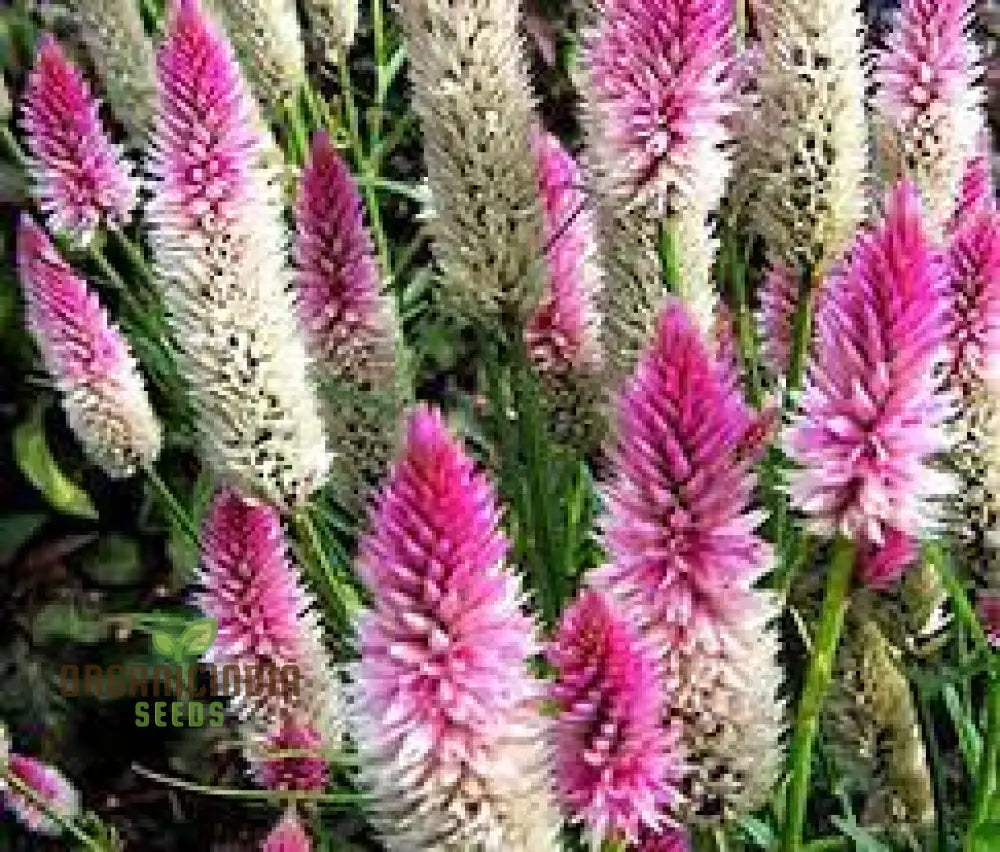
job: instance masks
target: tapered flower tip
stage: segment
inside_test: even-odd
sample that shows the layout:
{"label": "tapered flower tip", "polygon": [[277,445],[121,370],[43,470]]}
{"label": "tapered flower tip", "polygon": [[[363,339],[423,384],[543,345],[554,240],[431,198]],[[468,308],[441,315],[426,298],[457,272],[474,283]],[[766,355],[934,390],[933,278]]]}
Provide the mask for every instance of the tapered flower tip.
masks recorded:
{"label": "tapered flower tip", "polygon": [[326,788],[328,773],[328,760],[322,755],[323,739],[321,733],[302,720],[286,715],[268,737],[264,752],[259,762],[255,761],[255,770],[264,789],[279,791],[321,792]]}
{"label": "tapered flower tip", "polygon": [[294,808],[290,807],[265,839],[261,847],[261,852],[311,852],[311,843],[309,837]]}
{"label": "tapered flower tip", "polygon": [[650,832],[645,833],[638,844],[638,852],[690,852],[691,847],[687,832],[681,829],[673,828],[667,828],[656,833]]}
{"label": "tapered flower tip", "polygon": [[[46,808],[66,820],[73,820],[80,813],[80,800],[79,793],[69,780],[57,769],[31,757],[11,752],[7,758],[5,768],[7,774],[16,779],[33,792],[34,797],[44,803]],[[62,826],[34,802],[16,789],[0,775],[0,792],[7,807],[28,830],[44,834],[57,836],[62,834]]]}
{"label": "tapered flower tip", "polygon": [[154,138],[157,157],[154,168],[172,202],[171,214],[188,218],[180,225],[197,227],[205,216],[227,216],[247,196],[251,170],[262,152],[263,139],[254,116],[254,104],[231,45],[214,22],[206,14],[198,0],[176,0],[171,7],[167,35],[157,55],[159,105]]}
{"label": "tapered flower tip", "polygon": [[871,231],[858,236],[844,280],[827,291],[817,317],[817,339],[800,416],[786,435],[786,448],[799,467],[791,473],[789,488],[793,503],[812,518],[812,527],[821,535],[840,533],[863,544],[883,548],[891,531],[916,538],[937,524],[935,502],[952,490],[951,480],[933,467],[933,457],[946,448],[946,432],[942,427],[951,410],[949,399],[940,388],[937,373],[942,361],[946,325],[944,293],[945,267],[926,234],[915,186],[904,179],[888,193],[884,220]]}
{"label": "tapered flower tip", "polygon": [[672,783],[680,774],[678,761],[669,751],[675,746],[662,727],[664,712],[663,692],[656,653],[641,639],[637,628],[601,593],[586,589],[565,613],[547,656],[557,675],[550,694],[561,711],[556,723],[556,775],[564,806],[596,842],[610,836],[636,841],[642,829],[657,829],[662,821],[661,812],[672,804],[677,795]]}
{"label": "tapered flower tip", "polygon": [[22,125],[26,133],[38,201],[52,228],[85,245],[100,226],[117,227],[128,221],[136,202],[136,187],[120,149],[113,145],[101,124],[97,103],[81,73],[69,60],[57,41],[48,34],[41,37],[35,65],[29,76],[24,94]]}
{"label": "tapered flower tip", "polygon": [[860,579],[871,588],[879,590],[887,589],[897,582],[915,561],[919,552],[917,544],[912,537],[895,529],[889,529],[884,532],[883,542],[879,545],[868,543],[859,550],[857,572]]}
{"label": "tapered flower tip", "polygon": [[981,622],[989,640],[994,647],[1000,647],[1000,592],[989,590],[980,593],[977,603],[977,611]]}
{"label": "tapered flower tip", "polygon": [[981,213],[994,210],[997,206],[992,178],[991,154],[987,152],[977,154],[969,159],[964,170],[953,225],[957,227],[970,218]]}
{"label": "tapered flower tip", "polygon": [[19,222],[17,237],[17,261],[25,295],[27,324],[37,344],[46,367],[59,388],[69,425],[93,460],[112,478],[130,476],[139,464],[149,464],[158,456],[162,443],[161,429],[125,339],[110,322],[97,297],[58,253],[46,233],[25,213]]}

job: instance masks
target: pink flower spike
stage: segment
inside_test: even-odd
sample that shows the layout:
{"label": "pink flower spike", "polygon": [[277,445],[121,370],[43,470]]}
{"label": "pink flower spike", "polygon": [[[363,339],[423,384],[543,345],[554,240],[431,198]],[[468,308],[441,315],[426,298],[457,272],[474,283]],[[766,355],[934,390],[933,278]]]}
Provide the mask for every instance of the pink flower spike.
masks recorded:
{"label": "pink flower spike", "polygon": [[21,217],[16,238],[18,267],[25,294],[27,324],[41,352],[43,362],[60,391],[68,423],[91,459],[113,478],[131,476],[138,466],[151,464],[158,455],[163,441],[160,426],[127,343],[85,281],[63,260],[43,230],[27,215]]}
{"label": "pink flower spike", "polygon": [[297,234],[295,244],[299,314],[310,336],[311,346],[320,365],[337,377],[365,378],[373,373],[391,376],[395,369],[395,332],[390,308],[380,294],[381,286],[371,237],[363,221],[361,200],[350,172],[324,131],[314,136],[310,158],[303,171],[296,208]]}
{"label": "pink flower spike", "polygon": [[637,840],[642,828],[655,829],[662,824],[661,811],[672,805],[677,794],[672,782],[680,775],[679,761],[668,751],[672,744],[662,726],[664,709],[657,655],[642,641],[636,627],[601,593],[586,589],[566,611],[547,656],[557,675],[550,692],[560,711],[556,726],[556,774],[564,805],[573,818],[580,821],[596,844],[609,837]]}
{"label": "pink flower spike", "polygon": [[872,589],[885,590],[893,586],[914,563],[919,553],[918,543],[911,537],[892,528],[885,531],[883,542],[879,545],[868,543],[858,552],[857,573],[862,582]]}
{"label": "pink flower spike", "polygon": [[995,648],[1000,647],[1000,592],[993,590],[987,590],[980,593],[977,603],[977,611],[981,622],[990,642]]}
{"label": "pink flower spike", "polygon": [[294,808],[290,807],[265,839],[261,847],[261,852],[310,852],[312,846],[309,838]]}
{"label": "pink flower spike", "polygon": [[53,230],[67,235],[81,244],[88,244],[99,227],[117,228],[127,222],[136,203],[136,186],[121,150],[111,142],[100,121],[98,107],[81,73],[68,59],[59,44],[48,34],[41,39],[35,65],[29,75],[24,95],[22,125],[25,130],[38,201]]}
{"label": "pink flower spike", "polygon": [[729,165],[719,150],[728,137],[726,121],[733,108],[731,72],[732,54],[732,4],[723,0],[611,0],[601,5],[598,23],[587,39],[585,58],[601,138],[599,146],[604,168],[615,173],[623,197],[664,210],[675,210],[682,203],[698,197],[719,198]]}
{"label": "pink flower spike", "polygon": [[[34,792],[52,810],[68,820],[74,819],[81,812],[79,792],[59,770],[31,757],[10,752],[6,765],[7,772]],[[63,832],[61,826],[0,777],[0,793],[7,807],[28,830],[42,834],[57,836]]]}
{"label": "pink flower spike", "polygon": [[668,828],[658,833],[647,832],[643,836],[638,846],[638,852],[690,852],[690,843],[687,833],[681,829]]}
{"label": "pink flower spike", "polygon": [[926,234],[915,186],[904,179],[887,195],[885,220],[871,232],[859,235],[843,282],[829,289],[817,316],[814,354],[798,417],[785,437],[786,449],[801,467],[790,474],[791,502],[810,517],[813,530],[828,537],[839,533],[857,541],[862,548],[891,545],[890,535],[919,538],[934,527],[937,517],[930,503],[951,491],[951,480],[931,467],[932,456],[946,449],[944,423],[950,413],[949,399],[940,388],[935,374],[941,362],[946,324],[945,271]]}
{"label": "pink flower spike", "polygon": [[375,822],[396,848],[426,848],[440,843],[449,848],[553,848],[558,820],[552,815],[537,704],[541,694],[524,666],[536,649],[533,624],[521,610],[522,595],[518,578],[503,566],[509,545],[498,529],[500,514],[491,482],[476,468],[437,411],[421,406],[411,415],[402,452],[377,501],[371,517],[371,533],[361,542],[358,572],[372,596],[372,608],[363,615],[358,628],[360,659],[356,672],[358,741],[364,764],[362,779],[371,792]]}
{"label": "pink flower spike", "polygon": [[525,338],[530,357],[541,374],[555,375],[596,373],[599,368],[596,319],[593,302],[599,283],[599,273],[596,267],[594,226],[583,188],[584,180],[580,167],[555,137],[546,132],[535,130],[532,145],[538,171],[545,243],[548,248],[548,287],[525,332]]}
{"label": "pink flower spike", "polygon": [[262,787],[268,790],[302,792],[322,792],[327,786],[328,762],[322,754],[323,740],[322,735],[309,724],[299,719],[284,717],[267,739],[265,751],[255,769]]}
{"label": "pink flower spike", "polygon": [[958,201],[956,207],[953,226],[957,229],[965,222],[984,212],[994,211],[996,207],[995,192],[992,179],[991,155],[987,147],[986,153],[977,153],[967,161],[961,183]]}

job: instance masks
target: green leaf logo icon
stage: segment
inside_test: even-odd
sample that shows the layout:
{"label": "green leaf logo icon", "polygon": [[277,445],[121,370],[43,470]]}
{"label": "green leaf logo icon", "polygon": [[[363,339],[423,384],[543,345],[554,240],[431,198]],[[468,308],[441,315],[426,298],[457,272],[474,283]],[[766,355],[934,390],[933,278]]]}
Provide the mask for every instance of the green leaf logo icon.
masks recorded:
{"label": "green leaf logo icon", "polygon": [[171,659],[174,655],[175,643],[173,637],[166,633],[153,630],[152,635],[153,646],[156,652],[162,656]]}
{"label": "green leaf logo icon", "polygon": [[216,620],[211,618],[202,618],[190,624],[181,635],[178,641],[178,655],[186,658],[193,657],[200,657],[210,649],[218,633],[218,624]]}

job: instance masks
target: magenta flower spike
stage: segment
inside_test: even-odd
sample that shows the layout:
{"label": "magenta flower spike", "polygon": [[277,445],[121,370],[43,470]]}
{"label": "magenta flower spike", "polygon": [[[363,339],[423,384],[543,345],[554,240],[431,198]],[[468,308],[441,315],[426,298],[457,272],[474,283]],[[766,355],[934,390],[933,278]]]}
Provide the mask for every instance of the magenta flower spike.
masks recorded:
{"label": "magenta flower spike", "polygon": [[[779,261],[772,264],[766,272],[760,291],[760,329],[762,362],[775,378],[783,378],[787,375],[790,364],[794,326],[799,297],[800,275],[790,267]],[[810,291],[811,307],[813,314],[818,310],[825,291],[831,287],[837,287],[842,276],[840,262],[834,264],[822,279],[814,283]]]}
{"label": "magenta flower spike", "polygon": [[663,811],[672,805],[677,795],[673,783],[680,774],[679,761],[671,751],[672,741],[663,728],[663,693],[656,653],[641,638],[637,628],[600,592],[585,589],[565,613],[547,655],[556,673],[551,695],[559,711],[556,726],[556,775],[563,806],[575,821],[581,822],[595,845],[607,838],[635,843],[643,829],[658,830],[663,820]]}
{"label": "magenta flower spike", "polygon": [[600,127],[597,151],[601,167],[615,174],[618,188],[627,202],[648,203],[660,211],[673,210],[697,197],[710,197],[715,203],[721,195],[728,165],[719,148],[728,137],[725,122],[732,109],[730,66],[732,59],[732,4],[723,0],[611,0],[601,4],[599,18],[588,38],[586,60],[594,110]]}
{"label": "magenta flower spike", "polygon": [[294,740],[334,750],[339,746],[343,730],[341,698],[326,659],[321,629],[311,600],[287,556],[287,549],[278,512],[268,504],[246,499],[233,490],[222,490],[215,496],[202,527],[202,589],[197,602],[204,613],[218,622],[218,635],[206,659],[218,666],[238,665],[242,673],[247,667],[296,666],[300,676],[298,693],[237,697],[237,708],[265,742],[263,751],[255,751],[250,760],[266,785],[287,774],[312,778],[318,774],[309,758],[302,758],[298,770],[295,759],[273,761],[268,751],[280,750],[274,743]]}
{"label": "magenta flower spike", "polygon": [[292,716],[287,716],[278,721],[274,729],[267,737],[265,750],[256,763],[255,770],[262,786],[267,790],[301,792],[321,792],[326,788],[329,768],[328,761],[323,755],[324,742],[323,735],[308,721]]}
{"label": "magenta flower spike", "polygon": [[875,79],[878,85],[876,107],[890,134],[890,166],[915,181],[922,195],[928,220],[937,229],[944,228],[953,215],[967,161],[973,156],[984,120],[981,107],[983,92],[975,82],[978,75],[978,52],[968,31],[971,24],[972,0],[904,0],[884,49],[876,57]]}
{"label": "magenta flower spike", "polygon": [[96,295],[61,257],[43,230],[25,214],[17,227],[17,261],[25,295],[27,324],[41,352],[43,362],[60,392],[68,423],[91,459],[111,477],[118,478],[132,475],[139,465],[150,465],[158,456],[163,439],[160,426],[126,340],[108,318]]}
{"label": "magenta flower spike", "polygon": [[[27,787],[53,811],[68,820],[74,819],[81,810],[79,793],[70,781],[57,769],[34,758],[11,752],[5,759],[5,770],[9,774]],[[40,834],[57,836],[62,833],[62,827],[35,804],[11,785],[0,774],[0,794],[6,806],[28,830]]]}
{"label": "magenta flower spike", "polygon": [[41,39],[35,65],[29,75],[24,95],[22,123],[31,157],[30,168],[35,181],[37,200],[51,228],[84,245],[88,244],[99,227],[117,228],[127,222],[136,203],[136,185],[120,148],[112,144],[99,118],[98,105],[81,73],[69,60],[58,43],[48,34]]}
{"label": "magenta flower spike", "polygon": [[521,611],[523,598],[518,578],[503,566],[509,545],[498,529],[500,513],[491,483],[474,466],[437,411],[419,406],[409,420],[403,450],[377,500],[371,519],[372,532],[361,543],[358,570],[372,597],[372,607],[362,617],[358,629],[360,658],[356,672],[356,735],[362,759],[362,781],[371,793],[373,818],[390,849],[442,848],[555,849],[559,818],[554,814],[537,707],[541,692],[526,670],[527,660],[537,649],[532,621]]}
{"label": "magenta flower spike", "polygon": [[976,154],[967,161],[963,174],[953,224],[953,229],[960,227],[962,223],[981,213],[996,210],[996,200],[992,177],[991,156],[987,147],[986,153]]}
{"label": "magenta flower spike", "polygon": [[771,548],[755,531],[764,516],[748,509],[754,482],[752,468],[759,421],[751,416],[726,369],[712,358],[700,332],[681,304],[669,301],[660,316],[655,336],[621,395],[603,527],[609,562],[595,574],[595,584],[621,601],[662,657],[667,722],[680,730],[680,749],[689,770],[681,782],[684,816],[695,820],[727,817],[753,807],[767,792],[781,766],[779,739],[783,724],[783,706],[777,695],[781,677],[775,658],[776,638],[768,623],[777,615],[771,596],[752,587],[771,564]]}
{"label": "magenta flower spike", "polygon": [[932,456],[946,448],[944,423],[950,412],[949,399],[941,390],[935,372],[941,363],[946,325],[945,271],[927,236],[915,186],[903,179],[887,195],[885,219],[871,232],[859,234],[843,282],[828,291],[817,317],[815,346],[799,415],[785,437],[787,451],[800,467],[791,473],[789,486],[792,503],[809,516],[812,529],[825,536],[843,534],[865,548],[889,546],[898,536],[918,538],[936,524],[931,502],[950,491],[950,480],[931,466]]}
{"label": "magenta flower spike", "polygon": [[264,841],[261,847],[261,852],[310,852],[312,846],[309,837],[298,816],[293,805],[285,813],[282,818],[275,826]]}
{"label": "magenta flower spike", "polygon": [[691,847],[687,833],[683,829],[668,828],[656,833],[646,832],[641,839],[637,848],[638,852],[690,852]]}

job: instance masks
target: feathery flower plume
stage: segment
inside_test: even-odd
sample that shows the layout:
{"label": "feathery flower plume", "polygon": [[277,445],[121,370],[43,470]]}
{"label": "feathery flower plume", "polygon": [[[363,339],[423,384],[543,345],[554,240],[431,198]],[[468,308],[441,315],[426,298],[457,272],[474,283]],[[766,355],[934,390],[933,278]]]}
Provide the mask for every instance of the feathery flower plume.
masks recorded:
{"label": "feathery flower plume", "polygon": [[305,0],[304,6],[311,30],[322,48],[325,59],[332,64],[339,64],[346,59],[347,54],[354,42],[359,20],[359,0]]}
{"label": "feathery flower plume", "polygon": [[[218,634],[207,659],[219,666],[231,664],[263,672],[295,665],[299,673],[299,690],[277,690],[258,699],[240,695],[237,709],[275,752],[281,742],[294,741],[336,750],[343,735],[344,714],[323,644],[322,632],[314,606],[289,561],[279,515],[270,505],[247,500],[233,490],[222,490],[215,496],[202,528],[202,591],[197,599],[201,611],[218,622]],[[252,757],[265,784],[286,774],[315,780],[317,770],[308,758],[272,760],[266,752]]]}
{"label": "feathery flower plume", "polygon": [[261,846],[261,852],[310,852],[312,846],[309,838],[293,806],[291,806],[271,831]]}
{"label": "feathery flower plume", "polygon": [[537,167],[543,218],[543,231],[547,253],[548,279],[543,298],[525,330],[525,343],[530,358],[546,387],[562,433],[584,431],[585,435],[574,436],[586,444],[600,433],[599,410],[603,395],[598,321],[594,302],[600,287],[592,214],[586,201],[581,170],[573,158],[555,137],[543,131],[533,133],[532,145]]}
{"label": "feathery flower plume", "polygon": [[612,385],[625,378],[652,332],[664,296],[656,248],[657,220],[668,213],[677,231],[682,296],[694,309],[704,334],[710,334],[713,297],[710,275],[715,250],[706,217],[720,202],[730,164],[723,148],[728,139],[726,119],[735,106],[730,76],[732,4],[713,0],[611,0],[599,6],[594,24],[585,37],[583,64],[590,176],[598,207],[599,232],[607,283],[602,300],[604,346]]}
{"label": "feathery flower plume", "polygon": [[358,630],[360,657],[356,673],[355,734],[362,760],[361,781],[370,792],[374,821],[390,850],[435,849],[556,850],[559,825],[553,802],[539,711],[540,689],[526,671],[526,661],[537,650],[532,622],[521,610],[522,594],[518,578],[503,567],[509,544],[497,529],[500,515],[492,484],[473,464],[436,411],[419,406],[411,417],[402,453],[376,502],[371,532],[361,544],[358,571],[372,596],[372,608],[363,614]]}
{"label": "feathery flower plume", "polygon": [[809,268],[816,276],[824,274],[845,248],[865,214],[865,178],[868,160],[862,44],[863,22],[854,0],[760,0],[756,6],[762,53],[758,79],[758,107],[754,116],[751,161],[757,190],[754,209],[755,225],[766,239],[774,263],[783,263],[795,269]]}
{"label": "feathery flower plume", "polygon": [[294,0],[209,0],[207,5],[218,17],[243,64],[243,68],[255,96],[271,108],[277,107],[285,97],[295,92],[306,80],[304,48]]}
{"label": "feathery flower plume", "polygon": [[284,256],[286,238],[274,176],[259,163],[266,142],[254,120],[255,108],[230,46],[194,0],[176,0],[171,11],[167,37],[158,55],[159,95],[152,159],[154,198],[150,208],[151,238],[169,320],[174,333],[180,370],[186,376],[206,461],[220,477],[246,493],[261,496],[287,508],[301,503],[322,483],[330,466],[316,396],[309,382],[305,342],[299,329]]}
{"label": "feathery flower plume", "polygon": [[533,103],[519,30],[520,0],[453,0],[400,0],[398,8],[408,43],[407,53],[414,94],[414,108],[422,123],[425,159],[433,209],[429,223],[435,256],[443,275],[443,295],[458,313],[475,322],[497,323],[508,332],[522,328],[537,306],[542,290],[542,227],[536,171],[530,144]]}
{"label": "feathery flower plume", "polygon": [[556,773],[563,804],[574,819],[582,823],[596,846],[606,838],[637,842],[641,829],[654,830],[661,828],[662,811],[672,805],[677,794],[672,785],[680,773],[678,761],[668,751],[671,742],[662,727],[664,701],[656,653],[641,640],[638,630],[602,593],[586,589],[565,613],[547,656],[557,675],[550,693],[560,712],[556,725]]}
{"label": "feathery flower plume", "polygon": [[612,452],[613,476],[606,495],[606,512],[602,525],[610,562],[596,573],[596,583],[623,602],[663,657],[667,721],[680,727],[681,752],[690,771],[681,784],[687,816],[693,819],[728,818],[752,808],[764,798],[782,766],[779,742],[783,726],[783,706],[777,695],[781,675],[775,658],[777,638],[770,624],[778,611],[770,594],[752,588],[771,563],[771,547],[754,532],[763,517],[747,510],[753,487],[752,454],[744,452],[747,435],[756,425],[739,392],[711,356],[702,337],[681,305],[671,300],[662,312],[656,335],[619,399],[617,440]]}
{"label": "feathery flower plume", "polygon": [[877,54],[875,77],[878,88],[875,102],[880,121],[886,126],[889,166],[895,173],[910,176],[921,192],[929,220],[940,232],[952,218],[967,160],[973,156],[984,118],[982,112],[983,91],[974,83],[978,75],[978,52],[968,32],[972,10],[971,0],[904,0],[884,49]]}
{"label": "feathery flower plume", "polygon": [[798,417],[785,437],[786,450],[801,467],[791,473],[789,486],[792,503],[810,517],[810,526],[820,535],[844,534],[864,548],[890,545],[901,536],[918,538],[936,523],[931,501],[949,491],[950,479],[930,467],[931,456],[945,449],[943,425],[949,413],[949,400],[939,387],[934,372],[940,364],[945,326],[944,271],[925,231],[915,185],[903,179],[888,193],[885,218],[874,230],[858,235],[843,282],[827,291],[817,317],[815,348]]}
{"label": "feathery flower plume", "polygon": [[74,5],[72,12],[74,31],[85,47],[98,74],[109,105],[118,121],[125,127],[136,144],[145,144],[151,127],[155,103],[156,86],[153,47],[145,32],[138,4],[132,0],[83,0]]}
{"label": "feathery flower plume", "polygon": [[162,443],[161,428],[127,343],[89,287],[60,256],[42,229],[25,214],[18,225],[17,260],[25,295],[27,324],[40,350],[45,367],[56,382],[69,425],[91,459],[113,478],[132,476],[138,466],[150,465],[158,456]]}
{"label": "feathery flower plume", "polygon": [[69,780],[57,769],[31,757],[11,752],[0,755],[0,798],[22,825],[30,831],[45,835],[60,836],[63,828],[33,801],[18,790],[3,777],[5,772],[25,786],[52,811],[69,820],[76,818],[81,809],[79,793]]}
{"label": "feathery flower plume", "polygon": [[299,313],[306,331],[320,382],[330,394],[324,410],[330,445],[334,451],[331,475],[338,498],[359,506],[369,489],[380,481],[396,448],[402,406],[405,396],[402,372],[397,362],[398,326],[391,297],[382,295],[372,241],[362,219],[361,200],[349,171],[325,133],[317,133],[300,182],[296,212],[297,231],[295,251]]}
{"label": "feathery flower plume", "polygon": [[27,135],[27,143],[32,159],[31,168],[38,202],[53,230],[64,233],[82,244],[87,244],[100,226],[117,227],[128,221],[136,202],[136,185],[119,148],[113,145],[101,124],[98,107],[80,71],[72,65],[59,45],[50,35],[41,38],[35,65],[28,77],[23,99],[22,125]]}

